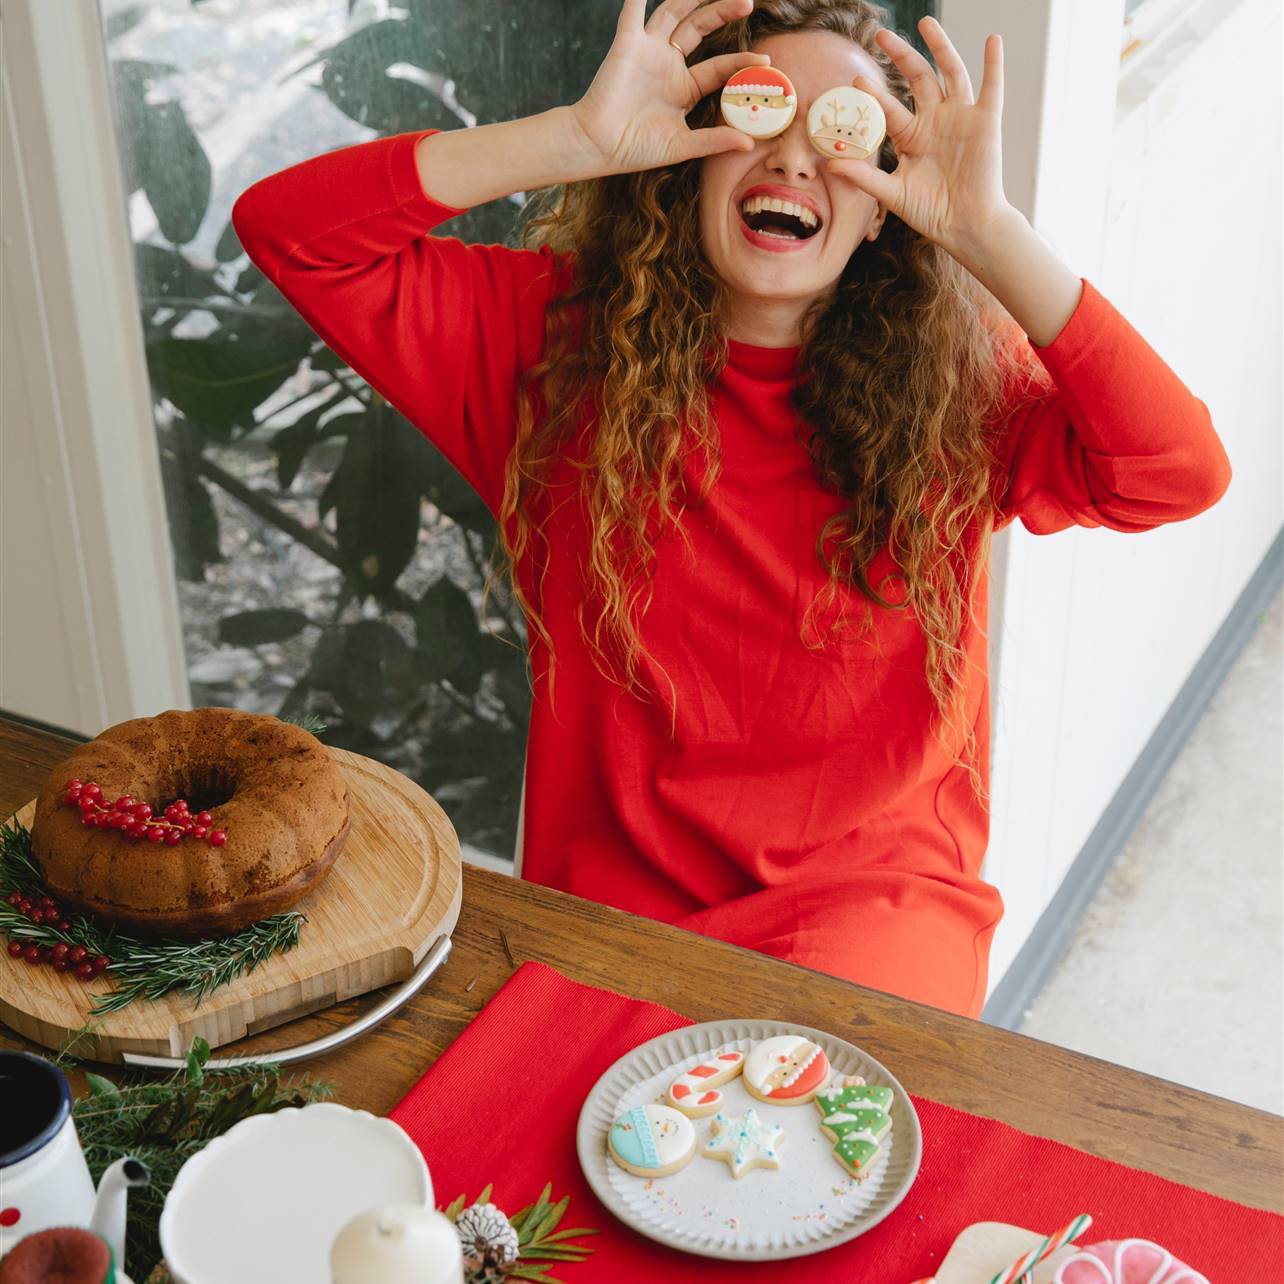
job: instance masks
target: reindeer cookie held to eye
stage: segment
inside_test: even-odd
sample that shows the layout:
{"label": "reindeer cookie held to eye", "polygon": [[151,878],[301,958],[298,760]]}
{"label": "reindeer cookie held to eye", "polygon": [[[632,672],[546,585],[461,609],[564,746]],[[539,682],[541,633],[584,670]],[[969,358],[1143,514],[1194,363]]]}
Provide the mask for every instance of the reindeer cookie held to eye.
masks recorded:
{"label": "reindeer cookie held to eye", "polygon": [[885,114],[877,99],[857,87],[839,85],[816,96],[807,112],[807,133],[814,148],[825,156],[840,159],[864,159],[876,152],[886,133]]}

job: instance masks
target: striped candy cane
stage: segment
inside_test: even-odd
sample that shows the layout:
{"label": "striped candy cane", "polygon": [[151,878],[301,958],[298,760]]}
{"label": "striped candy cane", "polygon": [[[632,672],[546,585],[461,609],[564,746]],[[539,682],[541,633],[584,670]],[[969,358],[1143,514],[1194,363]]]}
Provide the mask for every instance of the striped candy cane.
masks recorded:
{"label": "striped candy cane", "polygon": [[1054,1252],[1072,1241],[1089,1228],[1092,1223],[1092,1216],[1085,1214],[1079,1216],[1055,1233],[1045,1239],[1041,1245],[1031,1250],[1010,1267],[992,1278],[989,1284],[1018,1284],[1036,1264],[1044,1260]]}

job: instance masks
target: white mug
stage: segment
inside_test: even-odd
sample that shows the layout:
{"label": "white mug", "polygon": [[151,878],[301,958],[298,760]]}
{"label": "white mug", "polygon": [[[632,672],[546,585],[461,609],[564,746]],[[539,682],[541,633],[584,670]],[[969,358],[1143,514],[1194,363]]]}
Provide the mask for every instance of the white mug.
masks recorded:
{"label": "white mug", "polygon": [[52,1063],[31,1053],[0,1051],[0,1258],[26,1235],[55,1225],[88,1227],[95,1211],[95,1192],[71,1116],[72,1095],[65,1075]]}

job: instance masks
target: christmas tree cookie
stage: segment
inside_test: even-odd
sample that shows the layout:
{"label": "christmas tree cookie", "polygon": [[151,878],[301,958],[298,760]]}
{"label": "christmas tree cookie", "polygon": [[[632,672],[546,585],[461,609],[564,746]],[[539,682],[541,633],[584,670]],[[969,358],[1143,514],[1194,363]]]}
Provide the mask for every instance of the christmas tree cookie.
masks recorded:
{"label": "christmas tree cookie", "polygon": [[835,1143],[834,1157],[852,1176],[863,1177],[878,1153],[881,1141],[891,1127],[890,1109],[894,1093],[888,1087],[866,1085],[861,1077],[847,1077],[816,1096],[815,1103],[821,1114],[821,1131]]}

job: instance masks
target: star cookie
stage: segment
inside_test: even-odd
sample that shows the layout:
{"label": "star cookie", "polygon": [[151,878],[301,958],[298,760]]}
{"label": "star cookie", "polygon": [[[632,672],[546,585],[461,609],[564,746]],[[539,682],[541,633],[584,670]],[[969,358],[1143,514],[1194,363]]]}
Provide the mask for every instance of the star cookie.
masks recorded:
{"label": "star cookie", "polygon": [[704,1143],[703,1153],[706,1157],[722,1160],[728,1164],[734,1177],[739,1178],[756,1167],[775,1169],[780,1167],[778,1149],[785,1130],[762,1121],[753,1107],[748,1107],[743,1115],[716,1114],[711,1126],[713,1135]]}

